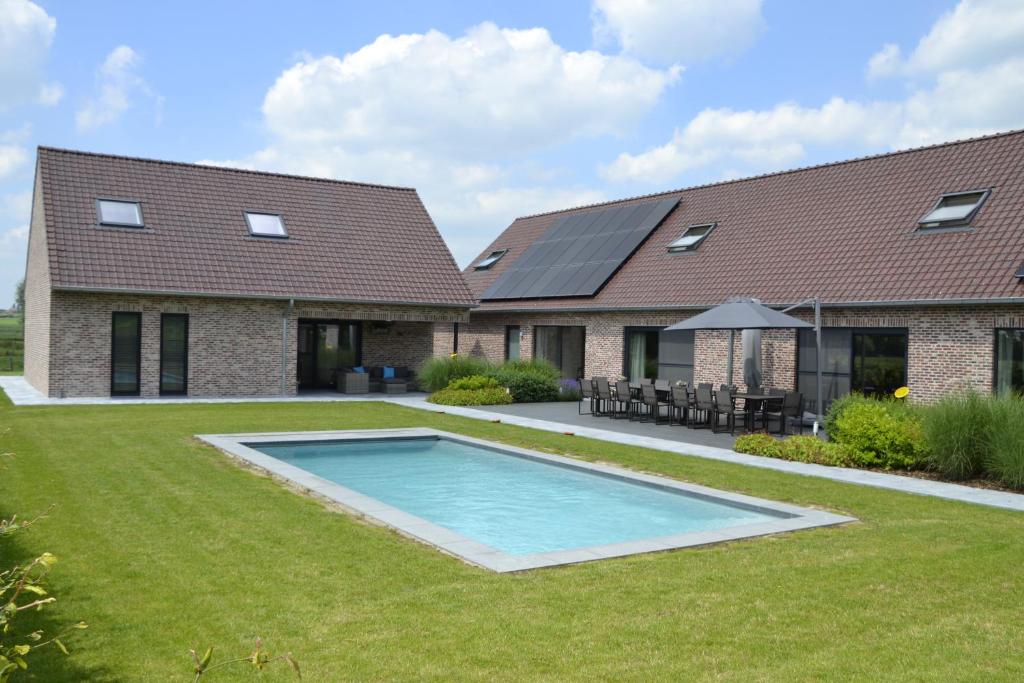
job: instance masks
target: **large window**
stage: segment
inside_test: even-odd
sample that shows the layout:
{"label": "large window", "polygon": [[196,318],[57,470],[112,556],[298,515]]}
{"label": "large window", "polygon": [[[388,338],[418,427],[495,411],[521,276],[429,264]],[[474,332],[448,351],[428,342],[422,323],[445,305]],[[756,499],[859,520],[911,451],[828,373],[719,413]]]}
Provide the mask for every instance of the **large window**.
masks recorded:
{"label": "large window", "polygon": [[625,338],[626,352],[624,373],[630,381],[636,382],[642,379],[653,379],[658,378],[659,330],[655,328],[627,328],[625,330]]}
{"label": "large window", "polygon": [[1024,329],[998,329],[996,334],[995,385],[995,389],[999,394],[1024,393]]}
{"label": "large window", "polygon": [[693,378],[694,332],[689,330],[677,331],[666,331],[660,328],[626,327],[625,332],[624,374],[633,382],[643,379],[659,379],[691,382]]}
{"label": "large window", "polygon": [[297,367],[299,387],[303,389],[316,388],[325,388],[335,386],[338,372],[361,365],[361,323],[357,321],[330,321],[300,320],[298,330],[298,350]]}
{"label": "large window", "polygon": [[[902,329],[880,328],[824,328],[822,332],[822,374],[824,411],[837,398],[853,392],[879,396],[888,395],[907,382],[907,331]],[[803,394],[806,406],[812,411],[816,411],[816,347],[814,330],[802,329],[798,335],[798,390]]]}
{"label": "large window", "polygon": [[519,360],[521,356],[521,328],[517,325],[514,326],[510,325],[505,327],[505,360]]}
{"label": "large window", "polygon": [[584,368],[584,356],[585,328],[581,326],[535,326],[534,331],[534,358],[546,360],[561,371],[562,379],[576,379],[583,376]]}
{"label": "large window", "polygon": [[136,312],[114,312],[112,319],[111,371],[111,395],[136,396],[140,393],[141,329],[141,314]]}
{"label": "large window", "polygon": [[162,314],[161,319],[160,367],[160,393],[164,395],[187,393],[188,356],[188,331],[189,319],[187,314]]}

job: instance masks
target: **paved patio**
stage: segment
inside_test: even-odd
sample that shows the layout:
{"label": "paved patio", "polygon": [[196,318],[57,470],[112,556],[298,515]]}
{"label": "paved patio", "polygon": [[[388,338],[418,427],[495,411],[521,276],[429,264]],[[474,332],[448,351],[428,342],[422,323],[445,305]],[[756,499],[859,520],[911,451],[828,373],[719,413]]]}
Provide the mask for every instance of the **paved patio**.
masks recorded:
{"label": "paved patio", "polygon": [[[727,432],[715,434],[709,429],[693,429],[683,426],[631,421],[624,419],[614,419],[586,414],[580,415],[577,402],[560,402],[558,403],[537,403],[515,404],[504,406],[489,406],[485,409],[491,412],[538,420],[542,420],[584,428],[592,428],[641,437],[650,437],[683,443],[714,447],[731,450],[736,438]],[[738,429],[737,435],[743,432]]]}

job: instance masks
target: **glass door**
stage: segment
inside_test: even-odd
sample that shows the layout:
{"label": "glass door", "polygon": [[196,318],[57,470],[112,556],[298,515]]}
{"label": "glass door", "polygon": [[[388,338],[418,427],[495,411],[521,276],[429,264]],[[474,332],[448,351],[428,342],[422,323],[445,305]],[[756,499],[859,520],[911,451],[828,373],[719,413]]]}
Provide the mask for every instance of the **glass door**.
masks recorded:
{"label": "glass door", "polygon": [[361,324],[357,321],[300,321],[298,329],[298,346],[297,369],[299,389],[328,388],[336,386],[338,372],[361,364]]}
{"label": "glass door", "polygon": [[164,395],[187,394],[188,354],[188,323],[189,319],[187,314],[161,314],[160,374],[160,393]]}
{"label": "glass door", "polygon": [[112,328],[111,367],[111,395],[138,396],[140,392],[141,326],[141,313],[121,313],[113,313]]}

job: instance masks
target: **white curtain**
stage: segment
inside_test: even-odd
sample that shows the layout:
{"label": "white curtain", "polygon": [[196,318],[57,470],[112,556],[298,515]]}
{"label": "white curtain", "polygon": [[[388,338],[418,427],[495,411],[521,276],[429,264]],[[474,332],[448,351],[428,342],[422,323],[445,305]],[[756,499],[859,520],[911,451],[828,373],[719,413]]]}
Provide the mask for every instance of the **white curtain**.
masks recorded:
{"label": "white curtain", "polygon": [[638,381],[644,378],[646,345],[646,337],[642,334],[634,334],[630,336],[629,351],[629,359],[628,368],[630,381]]}

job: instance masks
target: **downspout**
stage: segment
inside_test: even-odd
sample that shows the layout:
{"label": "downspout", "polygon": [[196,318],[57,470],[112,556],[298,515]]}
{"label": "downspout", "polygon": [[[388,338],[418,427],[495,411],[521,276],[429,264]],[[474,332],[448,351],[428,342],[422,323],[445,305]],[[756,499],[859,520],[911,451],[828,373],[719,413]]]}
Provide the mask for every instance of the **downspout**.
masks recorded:
{"label": "downspout", "polygon": [[281,396],[287,395],[288,340],[289,323],[294,307],[294,299],[288,299],[288,304],[283,317],[282,336],[281,373]]}
{"label": "downspout", "polygon": [[813,432],[816,436],[819,430],[823,425],[823,409],[822,358],[822,333],[821,310],[821,302],[820,297],[815,297],[814,302],[815,331],[816,335],[816,399],[817,419],[813,426]]}

